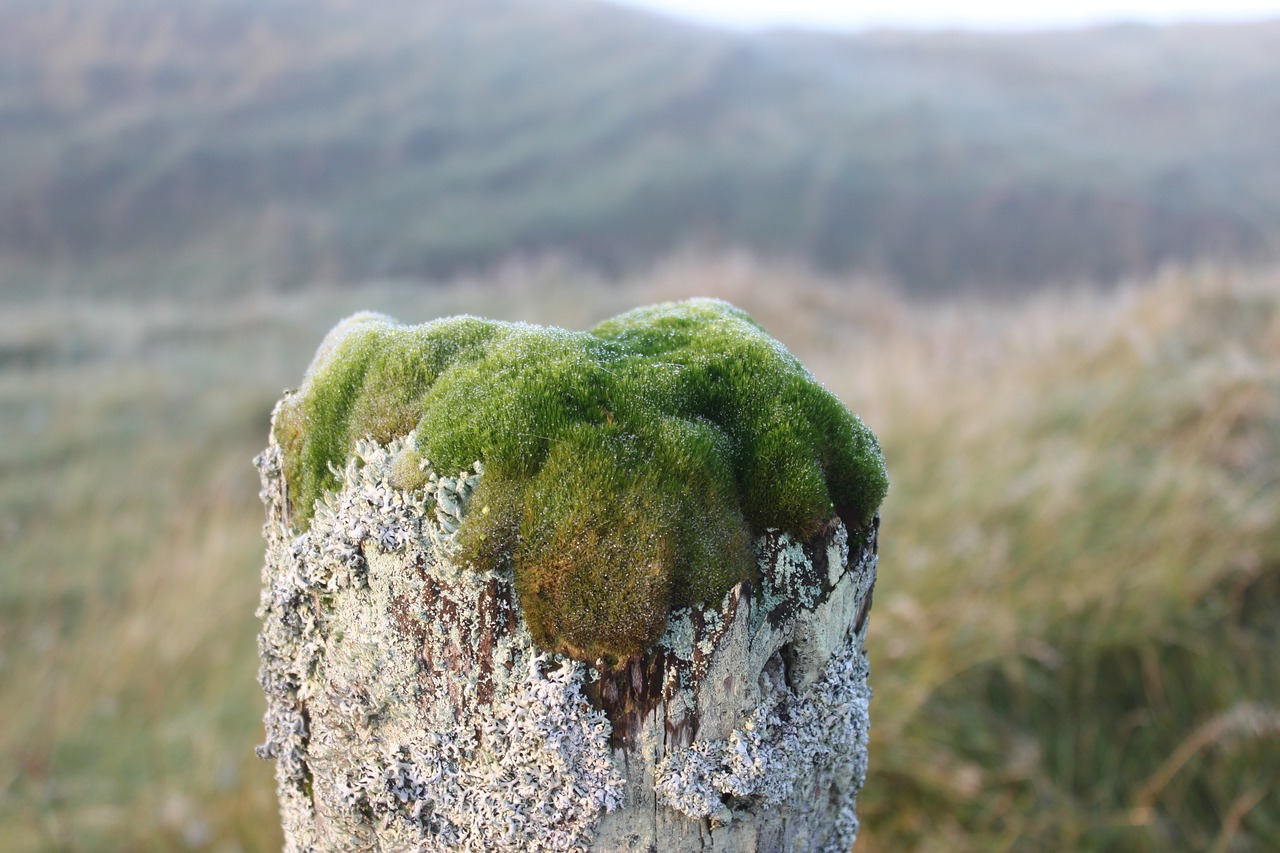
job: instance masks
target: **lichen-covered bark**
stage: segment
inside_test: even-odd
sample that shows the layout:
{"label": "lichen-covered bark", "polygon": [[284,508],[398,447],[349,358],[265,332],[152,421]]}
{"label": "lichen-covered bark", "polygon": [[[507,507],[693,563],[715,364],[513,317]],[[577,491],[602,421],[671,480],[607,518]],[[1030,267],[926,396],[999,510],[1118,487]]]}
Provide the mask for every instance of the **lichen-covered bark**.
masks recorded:
{"label": "lichen-covered bark", "polygon": [[392,486],[400,444],[363,443],[304,534],[291,527],[279,449],[274,443],[258,458],[268,519],[261,608],[261,680],[268,699],[263,756],[275,759],[287,850],[849,850],[857,831],[854,802],[865,772],[869,690],[862,643],[876,563],[874,530],[862,531],[853,554],[838,519],[806,543],[772,530],[756,542],[759,576],[734,586],[720,602],[676,611],[650,654],[613,673],[538,649],[521,615],[509,569],[480,572],[456,564],[456,535],[482,470],[428,476],[426,490],[402,491]]}
{"label": "lichen-covered bark", "polygon": [[869,691],[863,641],[876,564],[874,530],[851,556],[843,524],[834,522],[808,543],[772,530],[757,541],[760,575],[757,588],[740,583],[719,606],[677,611],[651,660],[660,660],[662,688],[652,705],[617,721],[627,732],[619,751],[628,769],[623,808],[602,817],[594,836],[599,850],[696,851],[714,849],[741,851],[848,851],[857,836],[855,800],[866,772]]}

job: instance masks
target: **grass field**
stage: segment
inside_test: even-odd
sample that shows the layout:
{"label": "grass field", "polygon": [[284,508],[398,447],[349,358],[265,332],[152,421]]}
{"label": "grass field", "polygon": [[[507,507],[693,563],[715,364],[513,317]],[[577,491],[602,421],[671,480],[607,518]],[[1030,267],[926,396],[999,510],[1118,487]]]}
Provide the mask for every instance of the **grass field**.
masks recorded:
{"label": "grass field", "polygon": [[723,296],[753,313],[881,436],[893,486],[883,511],[882,560],[870,637],[874,689],[872,767],[861,803],[863,850],[1280,850],[1280,427],[1280,272],[1183,271],[1105,293],[1044,294],[998,305],[974,300],[912,304],[864,282],[836,282],[732,259],[717,263],[672,262],[643,277],[608,283],[550,265],[437,286],[391,283],[217,302],[34,302],[0,311],[0,731],[0,837],[6,850],[274,850],[279,843],[270,765],[253,757],[263,702],[254,678],[261,512],[250,458],[265,442],[269,409],[283,388],[297,382],[322,334],[342,315],[367,307],[413,322],[462,311],[582,328],[635,304],[694,294]]}

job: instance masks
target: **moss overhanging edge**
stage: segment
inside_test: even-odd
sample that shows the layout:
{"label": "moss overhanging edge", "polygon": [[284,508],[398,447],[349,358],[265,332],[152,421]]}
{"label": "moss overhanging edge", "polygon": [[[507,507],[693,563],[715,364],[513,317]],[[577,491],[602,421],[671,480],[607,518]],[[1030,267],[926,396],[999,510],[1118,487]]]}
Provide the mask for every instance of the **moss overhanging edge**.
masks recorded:
{"label": "moss overhanging edge", "polygon": [[745,313],[722,301],[701,299],[636,309],[581,332],[460,316],[407,327],[379,314],[360,313],[338,324],[321,345],[299,389],[283,401],[272,429],[282,451],[295,528],[305,529],[317,500],[337,486],[337,476],[362,438],[382,443],[412,435],[411,450],[398,468],[401,488],[421,488],[429,471],[457,472],[482,461],[485,470],[459,533],[457,559],[483,571],[512,560],[522,608],[538,643],[578,658],[621,661],[639,654],[660,636],[671,609],[719,597],[753,570],[750,540],[770,527],[807,537],[835,513],[857,528],[870,522],[889,486],[876,436],[782,346]]}

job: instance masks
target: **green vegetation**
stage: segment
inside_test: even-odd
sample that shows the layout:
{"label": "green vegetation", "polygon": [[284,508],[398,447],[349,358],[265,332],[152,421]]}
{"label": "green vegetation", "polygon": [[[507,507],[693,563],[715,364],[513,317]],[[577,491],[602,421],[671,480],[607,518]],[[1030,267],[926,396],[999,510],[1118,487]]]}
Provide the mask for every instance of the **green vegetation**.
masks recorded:
{"label": "green vegetation", "polygon": [[225,294],[390,276],[435,276],[488,267],[513,254],[564,253],[606,270],[635,269],[685,246],[747,246],[760,256],[803,259],[828,270],[867,269],[923,290],[1081,280],[1104,282],[1175,260],[1274,258],[1280,201],[1273,151],[1280,150],[1280,68],[1275,61],[1278,22],[1160,28],[1135,26],[1012,35],[878,33],[854,36],[795,33],[734,34],[686,26],[588,0],[449,0],[415,4],[386,0],[9,0],[0,6],[0,286],[6,293]]}
{"label": "green vegetation", "polygon": [[668,266],[644,279],[594,283],[548,268],[455,287],[367,287],[239,299],[197,308],[174,302],[5,304],[0,314],[0,663],[0,837],[6,850],[280,850],[271,767],[251,752],[262,736],[255,639],[263,515],[250,458],[263,447],[272,402],[302,374],[318,340],[341,318],[365,306],[415,320],[466,313],[585,329],[634,305],[698,294],[726,297],[758,319],[877,432],[895,483],[882,508],[881,569],[869,631],[874,697],[870,774],[860,802],[860,853],[913,850],[1280,850],[1280,725],[1280,326],[1280,273],[1179,272],[1110,294],[1040,295],[1020,303],[905,302],[896,296],[781,269],[725,266]]}
{"label": "green vegetation", "polygon": [[457,317],[406,328],[377,315],[361,314],[344,321],[326,338],[298,393],[285,401],[276,423],[296,525],[302,527],[361,439],[389,440],[414,433],[413,469],[419,459],[441,474],[468,469],[478,459],[486,472],[461,530],[460,560],[486,571],[512,559],[520,598],[534,636],[543,646],[589,660],[627,661],[658,639],[671,609],[719,597],[751,571],[750,537],[773,527],[807,537],[838,510],[857,529],[869,523],[888,489],[884,465],[875,436],[788,352],[744,313],[721,301],[703,299],[636,309],[583,332]]}

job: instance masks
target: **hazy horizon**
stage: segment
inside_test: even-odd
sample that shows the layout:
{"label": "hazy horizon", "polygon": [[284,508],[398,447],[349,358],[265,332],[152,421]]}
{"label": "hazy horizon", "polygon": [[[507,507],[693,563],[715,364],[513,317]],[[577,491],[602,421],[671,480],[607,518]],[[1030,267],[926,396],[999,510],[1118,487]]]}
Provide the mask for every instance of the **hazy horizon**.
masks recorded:
{"label": "hazy horizon", "polygon": [[965,4],[964,8],[937,0],[913,0],[907,3],[884,0],[851,4],[827,0],[757,0],[743,3],[729,0],[605,0],[610,3],[648,11],[687,22],[739,30],[787,28],[857,32],[883,28],[922,30],[1024,31],[1046,29],[1075,29],[1128,23],[1157,25],[1185,23],[1223,23],[1280,18],[1280,1],[1220,3],[1182,2],[1094,0],[1074,3],[1058,1],[1029,5],[999,0]]}

